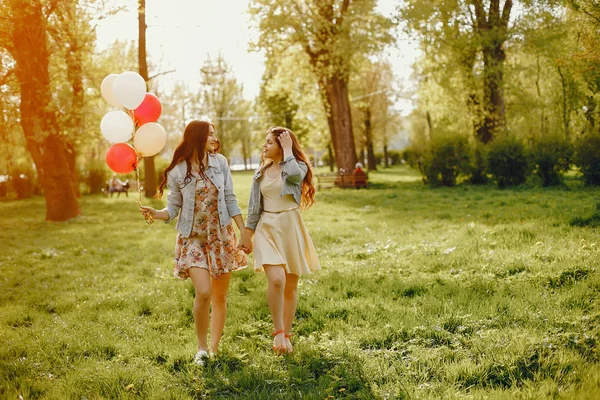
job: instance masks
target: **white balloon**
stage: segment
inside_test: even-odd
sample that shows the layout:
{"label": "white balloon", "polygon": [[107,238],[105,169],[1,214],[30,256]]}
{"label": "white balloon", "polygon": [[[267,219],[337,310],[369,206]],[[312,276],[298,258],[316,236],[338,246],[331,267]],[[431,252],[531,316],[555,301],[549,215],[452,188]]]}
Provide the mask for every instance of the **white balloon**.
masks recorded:
{"label": "white balloon", "polygon": [[100,129],[103,136],[111,143],[122,143],[126,142],[131,138],[134,127],[134,123],[131,117],[126,112],[119,110],[107,112],[101,121]]}
{"label": "white balloon", "polygon": [[101,84],[100,91],[101,89],[101,94],[104,100],[111,105],[119,107],[121,106],[114,96],[113,89],[114,82],[118,75],[116,74],[108,74],[103,80]]}
{"label": "white balloon", "polygon": [[143,78],[138,73],[130,71],[126,71],[118,75],[114,82],[113,91],[115,99],[124,107],[131,110],[135,110],[144,100],[146,93],[146,84]]}
{"label": "white balloon", "polygon": [[153,156],[161,151],[166,144],[167,138],[167,133],[161,125],[155,122],[149,122],[138,128],[135,134],[133,142],[136,149],[142,156],[147,157]]}

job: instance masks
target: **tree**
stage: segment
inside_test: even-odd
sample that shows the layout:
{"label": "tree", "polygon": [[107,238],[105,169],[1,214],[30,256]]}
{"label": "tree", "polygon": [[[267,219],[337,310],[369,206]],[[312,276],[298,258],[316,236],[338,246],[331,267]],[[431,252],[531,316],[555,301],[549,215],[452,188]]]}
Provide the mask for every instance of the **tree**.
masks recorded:
{"label": "tree", "polygon": [[7,0],[0,7],[0,13],[3,17],[0,21],[0,46],[6,49],[15,61],[14,69],[20,85],[20,120],[26,140],[27,147],[35,163],[44,192],[46,203],[46,220],[61,221],[70,219],[80,214],[75,184],[70,173],[64,174],[64,171],[70,171],[69,164],[68,144],[61,132],[57,117],[58,111],[52,99],[49,70],[48,31],[48,17],[56,9],[58,2],[52,1],[42,4],[41,0],[33,0],[26,2],[15,0]]}
{"label": "tree", "polygon": [[[406,7],[401,10],[402,17],[408,22],[407,28],[419,34],[429,50],[437,52],[444,48],[442,52],[449,56],[450,60],[465,72],[468,94],[467,104],[472,114],[476,136],[482,143],[487,143],[506,128],[506,113],[504,91],[504,82],[505,44],[510,37],[509,26],[513,4],[513,0],[505,0],[501,6],[501,0],[459,0],[451,2],[440,0],[425,3],[414,0],[406,0]],[[481,72],[481,90],[476,92],[474,76]]]}
{"label": "tree", "polygon": [[[367,58],[356,59],[357,71],[350,85],[352,96],[352,103],[355,110],[353,114],[360,129],[359,142],[362,146],[361,155],[366,151],[368,170],[376,170],[375,147],[376,143],[382,143],[385,161],[387,164],[387,142],[389,138],[389,130],[397,127],[392,122],[397,118],[397,114],[392,108],[394,102],[397,98],[398,88],[394,86],[396,82],[390,63],[384,60],[375,61]],[[365,159],[361,156],[361,161]]]}
{"label": "tree", "polygon": [[233,147],[240,137],[236,132],[235,127],[240,118],[247,119],[249,115],[238,115],[238,111],[242,102],[243,104],[243,87],[237,80],[233,74],[232,70],[225,60],[221,53],[214,60],[209,57],[202,66],[201,71],[202,90],[200,95],[201,101],[201,108],[200,113],[210,115],[212,120],[216,122],[216,132],[219,138],[221,145],[220,152],[226,155],[230,153]]}
{"label": "tree", "polygon": [[290,47],[300,48],[307,57],[319,87],[327,118],[331,139],[335,152],[337,166],[346,170],[352,170],[356,161],[356,156],[348,91],[348,84],[352,71],[351,61],[356,54],[375,54],[391,41],[392,21],[375,12],[376,0],[333,0],[329,1],[309,0],[286,2],[279,0],[254,0],[250,6],[250,13],[258,24],[260,36],[256,44],[257,48],[267,51],[268,62],[275,60]]}

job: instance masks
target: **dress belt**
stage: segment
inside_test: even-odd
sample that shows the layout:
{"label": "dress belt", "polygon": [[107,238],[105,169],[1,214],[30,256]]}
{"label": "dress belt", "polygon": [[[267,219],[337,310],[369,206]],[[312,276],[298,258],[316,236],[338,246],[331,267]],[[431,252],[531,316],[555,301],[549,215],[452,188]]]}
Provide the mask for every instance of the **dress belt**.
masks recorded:
{"label": "dress belt", "polygon": [[271,211],[263,210],[263,212],[275,214],[278,214],[290,211],[296,210],[300,207],[294,207],[289,209],[278,211]]}

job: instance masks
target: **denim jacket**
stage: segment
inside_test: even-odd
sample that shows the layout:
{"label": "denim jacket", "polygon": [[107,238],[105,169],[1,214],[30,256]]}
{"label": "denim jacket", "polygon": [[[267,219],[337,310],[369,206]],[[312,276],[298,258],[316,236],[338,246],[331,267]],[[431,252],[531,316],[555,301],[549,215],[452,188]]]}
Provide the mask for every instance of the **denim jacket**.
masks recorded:
{"label": "denim jacket", "polygon": [[[301,202],[302,188],[303,180],[307,173],[308,167],[304,162],[296,160],[294,156],[290,156],[280,163],[282,167],[281,176],[283,180],[283,186],[279,196],[281,197],[286,194],[292,194],[294,199],[299,206]],[[260,190],[260,182],[264,169],[259,169],[254,173],[248,209],[248,214],[246,222],[246,228],[255,230],[263,211],[263,202]]]}
{"label": "denim jacket", "polygon": [[[191,233],[194,216],[196,178],[191,175],[191,181],[187,183],[184,182],[187,168],[186,160],[176,165],[167,175],[167,186],[169,190],[167,205],[163,210],[168,213],[169,219],[165,222],[169,222],[179,214],[176,228],[183,237],[189,237]],[[231,173],[226,158],[220,154],[209,154],[208,159],[208,163],[205,174],[218,190],[218,206],[219,218],[221,227],[224,227],[231,223],[232,217],[241,214],[241,210],[237,202],[237,199],[233,191],[233,183]]]}

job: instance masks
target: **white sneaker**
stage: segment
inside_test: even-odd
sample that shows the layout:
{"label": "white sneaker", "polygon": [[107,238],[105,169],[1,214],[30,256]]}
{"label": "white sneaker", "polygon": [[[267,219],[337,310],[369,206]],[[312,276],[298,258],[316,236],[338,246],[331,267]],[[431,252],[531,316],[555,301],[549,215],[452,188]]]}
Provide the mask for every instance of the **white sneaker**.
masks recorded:
{"label": "white sneaker", "polygon": [[209,355],[207,351],[203,350],[199,350],[196,354],[194,358],[194,363],[200,366],[203,366],[208,358],[209,358]]}

